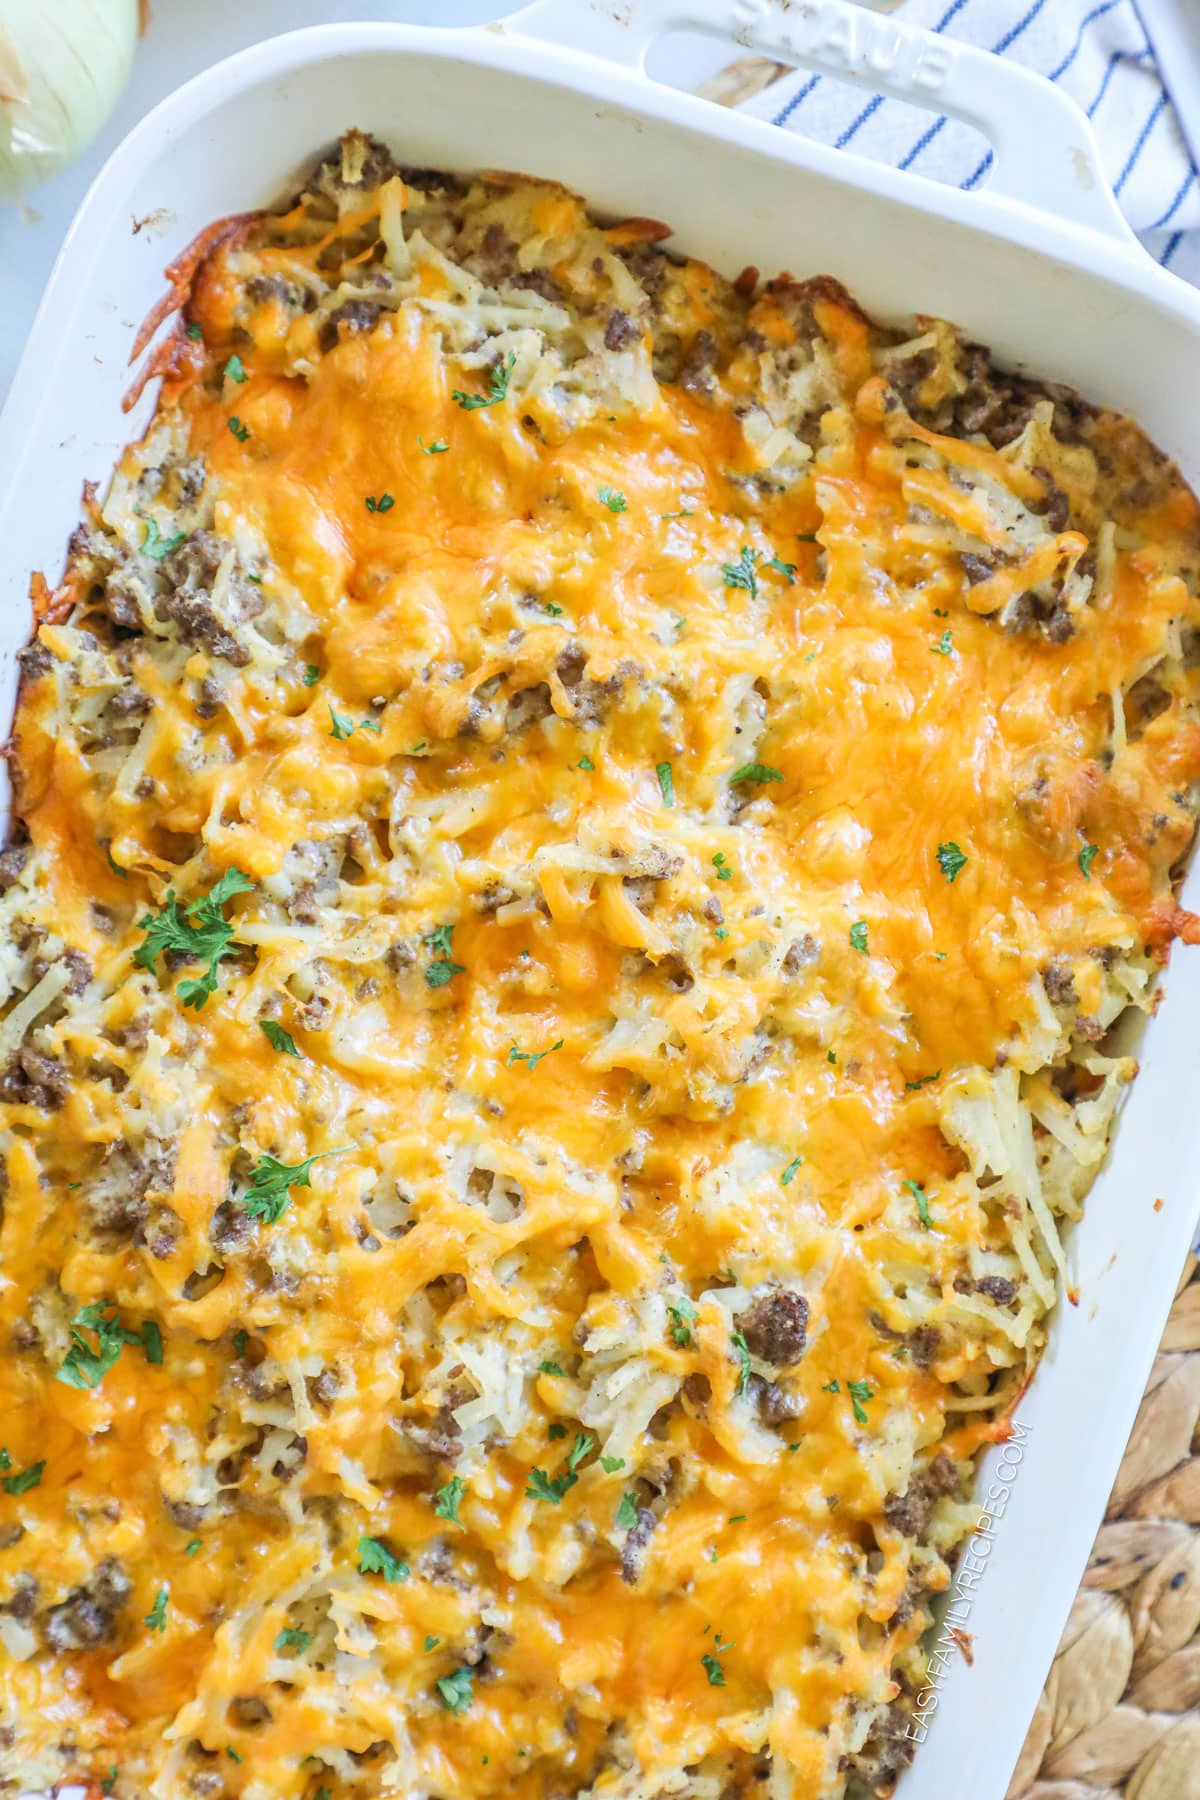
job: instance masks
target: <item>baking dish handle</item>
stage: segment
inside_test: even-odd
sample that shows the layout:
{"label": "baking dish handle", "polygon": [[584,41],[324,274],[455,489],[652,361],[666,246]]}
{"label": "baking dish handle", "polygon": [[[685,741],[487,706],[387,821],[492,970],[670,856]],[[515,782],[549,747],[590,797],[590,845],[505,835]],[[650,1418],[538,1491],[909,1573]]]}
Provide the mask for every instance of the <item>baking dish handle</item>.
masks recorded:
{"label": "baking dish handle", "polygon": [[1091,124],[1069,96],[1045,77],[987,51],[840,0],[537,0],[505,21],[505,29],[620,64],[646,80],[646,52],[668,30],[695,29],[731,38],[743,46],[961,120],[977,128],[993,147],[988,191],[1129,243],[1135,241],[1105,177]]}

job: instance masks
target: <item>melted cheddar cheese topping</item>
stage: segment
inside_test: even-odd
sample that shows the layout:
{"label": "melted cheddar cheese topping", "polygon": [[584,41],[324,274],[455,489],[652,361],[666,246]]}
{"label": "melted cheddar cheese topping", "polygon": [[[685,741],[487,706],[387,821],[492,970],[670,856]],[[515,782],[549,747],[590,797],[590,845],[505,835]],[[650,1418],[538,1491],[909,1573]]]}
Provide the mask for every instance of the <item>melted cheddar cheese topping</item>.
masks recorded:
{"label": "melted cheddar cheese topping", "polygon": [[156,419],[87,516],[26,662],[14,742],[20,831],[0,859],[3,1488],[0,1504],[0,1793],[79,1777],[125,1800],[731,1796],[810,1800],[888,1791],[907,1754],[930,1609],[972,1524],[972,1456],[1006,1431],[1064,1270],[1060,1236],[1096,1172],[1132,1062],[1111,1035],[1182,930],[1170,883],[1193,832],[1200,761],[1196,500],[1129,422],[997,369],[945,324],[884,331],[831,281],[736,282],[657,250],[648,221],[602,227],[557,186],[408,170],[353,133],[287,211],[215,229],[192,262]]}

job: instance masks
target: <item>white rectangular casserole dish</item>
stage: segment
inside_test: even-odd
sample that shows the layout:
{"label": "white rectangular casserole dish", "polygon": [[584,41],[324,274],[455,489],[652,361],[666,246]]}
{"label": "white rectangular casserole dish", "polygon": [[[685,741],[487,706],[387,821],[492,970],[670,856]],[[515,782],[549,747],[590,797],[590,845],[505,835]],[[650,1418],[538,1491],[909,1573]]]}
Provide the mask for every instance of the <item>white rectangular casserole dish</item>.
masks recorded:
{"label": "white rectangular casserole dish", "polygon": [[[639,0],[609,9],[580,0],[545,0],[502,27],[447,31],[388,25],[338,25],[271,40],[205,73],[153,112],[116,153],[92,189],[62,251],[0,424],[0,708],[11,705],[17,651],[29,634],[28,572],[58,573],[84,478],[100,479],[151,412],[153,388],[129,417],[119,410],[134,329],[163,291],[162,263],[213,218],[277,199],[310,155],[351,125],[376,133],[418,164],[519,169],[564,180],[601,208],[667,219],[688,251],[733,272],[743,265],[838,275],[874,314],[899,319],[918,309],[954,319],[1008,362],[1077,386],[1090,398],[1129,412],[1200,482],[1200,422],[1184,397],[1200,376],[1200,299],[1149,261],[1126,231],[1102,177],[1087,123],[1055,88],[1019,69],[829,0],[797,4],[782,0]],[[902,1785],[903,1800],[1000,1800],[1109,1492],[1196,1219],[1200,1180],[1200,956],[1179,950],[1144,1045],[1143,1068],[1068,1254],[1079,1305],[1062,1304],[1039,1377],[1019,1416],[1019,1438],[984,1464],[980,1495],[991,1496],[992,1530],[961,1570],[950,1617],[971,1636],[974,1664],[948,1657],[925,1706],[929,1739]],[[969,119],[993,140],[997,168],[989,189],[969,196],[869,164],[656,86],[642,71],[646,46],[669,26],[730,27],[745,43]],[[134,221],[165,214],[164,231],[134,233]]]}

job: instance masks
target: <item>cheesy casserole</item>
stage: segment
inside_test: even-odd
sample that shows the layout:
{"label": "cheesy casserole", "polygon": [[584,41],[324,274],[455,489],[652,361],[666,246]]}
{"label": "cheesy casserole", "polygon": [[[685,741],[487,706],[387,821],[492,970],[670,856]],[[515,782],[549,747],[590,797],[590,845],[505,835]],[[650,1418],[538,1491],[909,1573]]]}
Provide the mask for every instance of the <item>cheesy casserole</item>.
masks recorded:
{"label": "cheesy casserole", "polygon": [[1172,937],[1198,935],[1172,894],[1197,811],[1200,532],[1194,496],[1134,425],[1055,386],[1008,374],[943,321],[884,329],[830,279],[734,280],[662,250],[652,221],[602,224],[555,184],[400,167],[380,144],[351,133],[285,211],[215,225],[175,270],[180,307],[155,420],[87,511],[24,662],[12,754],[18,825],[0,860],[3,1491],[0,1498],[0,1794],[77,1779],[121,1800],[658,1800],[825,1800],[889,1792],[910,1751],[931,1609],[973,1524],[972,1458],[1008,1432],[1064,1272],[1061,1238],[1102,1161],[1131,1060],[1112,1028],[1152,997]]}

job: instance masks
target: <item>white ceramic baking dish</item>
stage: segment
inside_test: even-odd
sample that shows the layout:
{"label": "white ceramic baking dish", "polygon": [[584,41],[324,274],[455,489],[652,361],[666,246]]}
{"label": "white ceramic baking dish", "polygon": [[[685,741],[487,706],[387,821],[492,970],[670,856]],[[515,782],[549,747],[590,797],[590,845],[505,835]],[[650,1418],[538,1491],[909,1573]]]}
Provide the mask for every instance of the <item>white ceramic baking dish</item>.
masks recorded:
{"label": "white ceramic baking dish", "polygon": [[[162,263],[213,218],[279,198],[310,154],[353,124],[381,135],[417,164],[503,167],[563,178],[601,208],[671,221],[681,246],[724,267],[839,275],[872,311],[900,320],[917,309],[953,318],[1011,362],[1064,381],[1133,415],[1200,480],[1200,299],[1146,258],[1120,221],[1084,117],[1051,85],[1001,61],[831,0],[543,0],[500,27],[448,31],[389,25],[333,25],[266,42],[208,71],[158,107],[119,148],[92,188],[62,250],[0,425],[0,708],[11,705],[14,654],[29,633],[28,572],[58,575],[84,477],[104,478],[122,444],[149,416],[153,388],[130,418],[119,410],[134,329],[163,290]],[[1068,1248],[1079,1305],[1062,1304],[1038,1379],[1019,1414],[1021,1436],[984,1466],[981,1493],[992,1496],[993,1529],[965,1563],[953,1618],[970,1636],[974,1664],[949,1656],[925,1708],[929,1735],[902,1787],[904,1800],[1000,1800],[1103,1510],[1196,1220],[1200,1180],[1200,951],[1177,950],[1110,1158]],[[742,43],[966,119],[989,136],[997,155],[989,188],[967,195],[833,151],[657,85],[643,72],[647,46],[667,28],[692,26],[733,33]]]}

